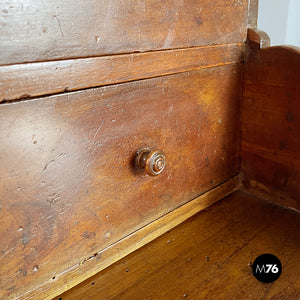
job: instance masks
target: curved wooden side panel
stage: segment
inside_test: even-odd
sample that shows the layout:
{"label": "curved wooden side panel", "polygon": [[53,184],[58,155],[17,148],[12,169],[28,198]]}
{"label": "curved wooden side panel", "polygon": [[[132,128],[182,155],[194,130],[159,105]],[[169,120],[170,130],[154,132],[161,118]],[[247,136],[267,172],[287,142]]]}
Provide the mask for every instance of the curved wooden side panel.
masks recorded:
{"label": "curved wooden side panel", "polygon": [[249,55],[244,71],[242,107],[242,113],[241,170],[244,176],[244,188],[254,193],[275,199],[282,204],[300,209],[300,89],[300,48],[284,46],[262,48],[266,35],[253,30],[249,30]]}
{"label": "curved wooden side panel", "polygon": [[270,38],[268,34],[263,31],[256,28],[255,29],[249,28],[247,32],[248,38],[248,40],[247,41],[251,49],[255,47],[261,49],[270,47]]}

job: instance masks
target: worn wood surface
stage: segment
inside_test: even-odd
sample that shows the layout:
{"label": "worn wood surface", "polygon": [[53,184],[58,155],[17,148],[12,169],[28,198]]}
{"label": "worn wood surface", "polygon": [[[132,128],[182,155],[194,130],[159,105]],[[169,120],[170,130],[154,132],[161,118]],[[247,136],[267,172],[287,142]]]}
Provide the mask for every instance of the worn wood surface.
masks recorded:
{"label": "worn wood surface", "polygon": [[[70,268],[104,248],[235,175],[238,171],[240,64],[236,64],[135,82],[65,94],[44,98],[0,105],[0,176],[1,180],[0,205],[1,297],[20,295]],[[135,153],[141,146],[162,149],[166,156],[166,167],[162,174],[153,178],[134,168]]]}
{"label": "worn wood surface", "polygon": [[242,110],[241,172],[244,176],[244,187],[248,190],[273,199],[285,205],[300,209],[300,92],[300,49],[283,47],[272,47],[263,49],[253,46],[250,50],[248,61],[245,65],[243,89]]}
{"label": "worn wood surface", "polygon": [[66,291],[87,279],[131,253],[160,236],[200,211],[235,191],[239,188],[240,181],[238,176],[230,179],[224,183],[198,197],[169,213],[152,222],[144,227],[136,231],[110,246],[96,253],[64,272],[55,276],[55,279],[51,279],[18,298],[23,300],[32,299],[41,299],[45,300],[50,299],[59,294]]}
{"label": "worn wood surface", "polygon": [[192,48],[141,53],[77,59],[12,65],[0,67],[0,102],[22,98],[26,98],[77,90],[92,87],[136,80],[140,79],[177,73],[194,70],[201,68],[216,66],[241,62],[243,58],[245,50],[244,44],[228,44],[222,45],[199,47]]}
{"label": "worn wood surface", "polygon": [[[65,293],[55,298],[63,300],[72,299],[131,299],[256,299],[300,299],[300,263],[299,259],[300,243],[299,229],[300,225],[300,214],[247,194],[237,192],[196,215],[147,245]],[[264,284],[256,280],[252,273],[251,264],[260,254],[269,253],[276,255],[281,261],[283,268],[281,276],[278,280],[270,284]]]}
{"label": "worn wood surface", "polygon": [[251,28],[250,27],[247,31],[247,38],[248,36],[247,44],[249,48],[247,49],[249,53],[250,52],[252,48],[252,52],[253,50],[258,48],[261,49],[270,47],[270,42],[271,44],[270,38],[267,33],[263,31],[256,28],[255,29]]}
{"label": "worn wood surface", "polygon": [[248,0],[248,27],[252,28],[256,28],[257,27],[258,13],[258,6],[259,0]]}
{"label": "worn wood surface", "polygon": [[158,0],[125,1],[110,0],[92,1],[82,0],[78,1],[64,0],[51,1],[15,0],[15,1],[0,1],[0,64],[6,64],[91,56],[116,53],[125,53],[163,49],[180,48],[212,44],[218,44],[242,42],[246,40],[247,12],[247,0],[218,0],[214,1],[198,0],[187,0],[183,1],[171,0],[162,1]]}

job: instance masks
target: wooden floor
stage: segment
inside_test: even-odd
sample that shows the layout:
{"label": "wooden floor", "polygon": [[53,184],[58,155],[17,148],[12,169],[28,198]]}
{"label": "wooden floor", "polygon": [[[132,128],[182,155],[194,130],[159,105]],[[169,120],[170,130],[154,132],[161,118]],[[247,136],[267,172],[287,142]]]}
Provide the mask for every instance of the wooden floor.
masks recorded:
{"label": "wooden floor", "polygon": [[[59,299],[162,299],[288,299],[300,299],[300,213],[292,210],[281,207],[259,198],[241,192],[237,192],[196,215],[167,233],[79,285],[55,299]],[[251,264],[256,257],[265,253],[275,254],[281,261],[283,267],[281,277],[275,282],[268,284],[264,284],[256,280],[252,273]]]}

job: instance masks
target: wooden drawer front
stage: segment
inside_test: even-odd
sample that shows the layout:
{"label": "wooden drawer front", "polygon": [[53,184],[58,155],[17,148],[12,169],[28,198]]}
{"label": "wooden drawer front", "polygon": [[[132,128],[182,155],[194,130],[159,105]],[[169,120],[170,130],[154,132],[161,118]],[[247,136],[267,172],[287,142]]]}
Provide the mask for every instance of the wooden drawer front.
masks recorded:
{"label": "wooden drawer front", "polygon": [[[148,223],[228,179],[238,172],[239,98],[239,64],[191,72],[71,93],[20,102],[0,105],[0,176],[1,180],[0,199],[0,216],[1,232],[0,249],[4,262],[0,270],[1,286],[0,297],[8,294],[11,288],[17,295],[46,281]],[[151,177],[133,167],[136,149],[146,146],[160,149],[165,152],[167,161],[165,170],[158,177]]]}
{"label": "wooden drawer front", "polygon": [[247,13],[248,0],[217,0],[213,1],[199,0],[188,0],[184,1],[172,0],[141,0],[137,1],[127,0],[120,1],[116,0],[80,1],[65,0],[49,1],[32,1],[16,0],[12,1],[1,1],[0,6],[0,64],[5,64],[93,56],[116,53],[123,53],[161,49],[166,49],[213,44],[234,43],[245,41],[246,37]]}

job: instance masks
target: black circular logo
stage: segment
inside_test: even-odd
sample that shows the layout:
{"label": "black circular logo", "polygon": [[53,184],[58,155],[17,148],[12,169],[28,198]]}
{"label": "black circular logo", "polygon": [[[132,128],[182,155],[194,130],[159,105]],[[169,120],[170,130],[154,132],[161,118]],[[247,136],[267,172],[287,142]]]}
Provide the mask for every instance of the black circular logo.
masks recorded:
{"label": "black circular logo", "polygon": [[281,274],[282,270],[282,266],[280,261],[275,255],[269,254],[262,254],[256,258],[252,266],[253,273],[257,280],[264,283],[269,283],[273,282],[279,278]]}

